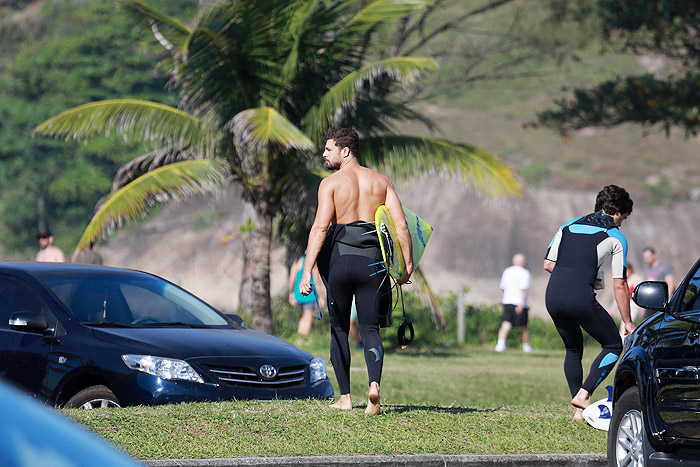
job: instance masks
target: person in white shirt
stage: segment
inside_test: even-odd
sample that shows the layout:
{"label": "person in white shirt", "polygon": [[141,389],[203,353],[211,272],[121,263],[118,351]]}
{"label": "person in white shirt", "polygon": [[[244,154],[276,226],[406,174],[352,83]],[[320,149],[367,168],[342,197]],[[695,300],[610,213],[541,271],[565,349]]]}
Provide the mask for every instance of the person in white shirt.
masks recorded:
{"label": "person in white shirt", "polygon": [[513,265],[504,270],[501,278],[500,287],[503,291],[503,320],[498,333],[498,340],[495,348],[496,352],[504,352],[506,348],[506,338],[512,327],[522,327],[522,350],[527,353],[532,352],[532,347],[529,342],[528,315],[528,292],[530,284],[530,273],[526,268],[526,256],[521,253],[516,253],[512,259]]}

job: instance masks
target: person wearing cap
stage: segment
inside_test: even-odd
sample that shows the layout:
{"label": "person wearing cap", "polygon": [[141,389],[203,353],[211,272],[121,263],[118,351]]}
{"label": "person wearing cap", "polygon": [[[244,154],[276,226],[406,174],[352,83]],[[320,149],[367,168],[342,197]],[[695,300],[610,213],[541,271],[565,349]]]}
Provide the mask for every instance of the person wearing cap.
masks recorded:
{"label": "person wearing cap", "polygon": [[66,258],[64,252],[58,247],[54,245],[54,235],[47,229],[43,229],[37,236],[41,250],[36,255],[35,261],[42,262],[66,262]]}

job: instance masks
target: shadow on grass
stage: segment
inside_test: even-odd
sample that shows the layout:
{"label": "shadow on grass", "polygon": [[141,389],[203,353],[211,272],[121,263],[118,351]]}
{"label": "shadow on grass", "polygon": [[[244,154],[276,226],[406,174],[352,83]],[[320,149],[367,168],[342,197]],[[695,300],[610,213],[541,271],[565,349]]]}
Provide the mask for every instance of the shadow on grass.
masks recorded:
{"label": "shadow on grass", "polygon": [[458,414],[473,413],[489,413],[496,412],[498,409],[477,409],[465,407],[434,406],[416,405],[383,405],[382,408],[383,412],[388,412],[403,413],[421,411],[440,413]]}

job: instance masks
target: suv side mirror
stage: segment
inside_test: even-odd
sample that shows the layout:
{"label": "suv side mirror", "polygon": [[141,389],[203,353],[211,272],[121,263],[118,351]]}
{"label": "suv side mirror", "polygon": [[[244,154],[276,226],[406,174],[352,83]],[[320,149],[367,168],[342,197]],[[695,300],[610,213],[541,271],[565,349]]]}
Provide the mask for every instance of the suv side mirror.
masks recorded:
{"label": "suv side mirror", "polygon": [[632,299],[638,306],[655,311],[660,311],[664,309],[668,302],[668,286],[666,282],[647,281],[639,284],[635,287],[632,295]]}
{"label": "suv side mirror", "polygon": [[49,328],[45,317],[39,313],[33,312],[14,312],[9,319],[9,324],[12,330],[37,333],[43,333]]}
{"label": "suv side mirror", "polygon": [[235,323],[241,326],[244,326],[244,322],[243,318],[239,315],[235,313],[229,313],[225,314],[225,316]]}

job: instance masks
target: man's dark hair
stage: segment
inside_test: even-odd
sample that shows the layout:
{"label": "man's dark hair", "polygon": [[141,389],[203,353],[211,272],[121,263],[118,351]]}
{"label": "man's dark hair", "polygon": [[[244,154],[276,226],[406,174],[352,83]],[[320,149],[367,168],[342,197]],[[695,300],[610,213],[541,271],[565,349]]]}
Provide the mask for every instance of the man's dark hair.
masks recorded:
{"label": "man's dark hair", "polygon": [[633,202],[628,193],[625,189],[615,185],[607,185],[597,195],[595,206],[595,212],[601,211],[601,210],[610,215],[613,215],[619,212],[621,214],[632,214]]}
{"label": "man's dark hair", "polygon": [[655,248],[649,247],[645,247],[643,250],[643,252],[648,251],[652,254],[656,254],[656,253],[654,249]]}
{"label": "man's dark hair", "polygon": [[350,128],[329,129],[326,134],[326,140],[331,139],[335,141],[336,146],[343,148],[347,147],[355,157],[359,157],[359,137],[356,131]]}

